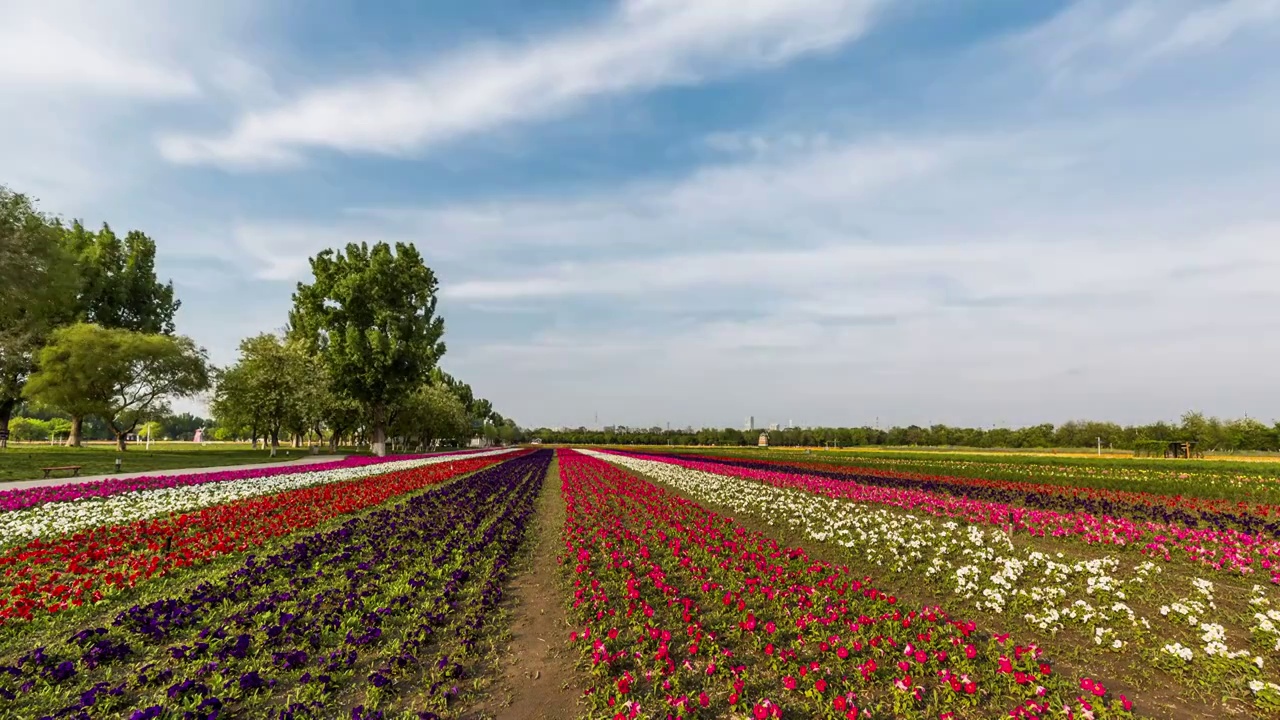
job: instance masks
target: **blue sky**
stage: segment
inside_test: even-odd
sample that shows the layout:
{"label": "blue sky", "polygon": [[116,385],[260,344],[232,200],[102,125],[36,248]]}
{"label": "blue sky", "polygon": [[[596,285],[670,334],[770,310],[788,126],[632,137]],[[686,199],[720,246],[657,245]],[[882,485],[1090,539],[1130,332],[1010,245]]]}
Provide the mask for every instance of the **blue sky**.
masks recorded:
{"label": "blue sky", "polygon": [[1280,0],[624,0],[620,2],[215,2],[0,0],[0,182],[37,196],[48,211],[151,233],[183,301],[178,326],[227,364],[240,337],[280,327],[310,254],[351,241],[414,241],[440,276],[449,349],[444,365],[524,425],[637,424],[740,425],[748,414],[762,422],[1018,424],[1086,417],[1133,421],[1173,418],[1187,409],[1268,419],[1279,414],[1280,388],[1273,381],[1280,330]]}

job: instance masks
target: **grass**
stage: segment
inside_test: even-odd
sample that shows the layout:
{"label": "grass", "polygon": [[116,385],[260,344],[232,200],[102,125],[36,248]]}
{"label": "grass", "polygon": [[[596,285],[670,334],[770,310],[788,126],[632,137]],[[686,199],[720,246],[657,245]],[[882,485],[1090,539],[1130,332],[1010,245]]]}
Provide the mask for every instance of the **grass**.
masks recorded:
{"label": "grass", "polygon": [[[173,442],[153,443],[151,450],[145,450],[145,443],[134,446],[122,453],[118,452],[113,443],[89,444],[78,449],[37,443],[10,443],[9,448],[0,451],[0,482],[42,478],[42,467],[80,465],[82,475],[114,474],[116,457],[122,460],[121,472],[125,473],[279,462],[309,456],[308,448],[280,448],[276,457],[271,459],[269,450],[253,450],[248,443],[199,445],[194,443]],[[327,454],[327,448],[321,448],[321,454]]]}

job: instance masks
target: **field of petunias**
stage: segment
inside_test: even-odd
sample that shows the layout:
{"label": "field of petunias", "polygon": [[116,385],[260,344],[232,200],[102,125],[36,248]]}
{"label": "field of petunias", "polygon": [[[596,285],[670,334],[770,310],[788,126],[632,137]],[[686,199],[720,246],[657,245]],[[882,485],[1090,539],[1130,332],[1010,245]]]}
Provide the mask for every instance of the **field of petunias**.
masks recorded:
{"label": "field of petunias", "polygon": [[[1027,636],[1078,671],[1103,672],[1139,699],[1165,704],[1167,717],[1200,717],[1218,702],[1244,717],[1274,716],[1280,708],[1280,598],[1274,556],[1280,541],[1273,533],[1132,519],[1121,502],[1111,503],[1109,513],[1084,511],[1065,503],[1058,511],[992,500],[983,487],[962,479],[910,477],[896,471],[868,477],[865,470],[845,474],[801,461],[792,465],[735,458],[607,452],[597,456],[680,491],[684,496],[835,549],[839,556],[917,601],[935,601],[956,612],[971,611],[981,627]],[[1054,487],[1025,491],[1057,493]]]}
{"label": "field of petunias", "polygon": [[[510,448],[439,455],[351,459],[314,466],[117,480],[0,492],[0,718],[299,718],[805,718],[876,719],[1280,717],[1280,542],[1267,505],[1165,496],[1139,490],[911,472],[756,456],[597,450]],[[550,659],[531,674],[508,666],[533,641]],[[552,689],[532,698],[510,679],[544,677]],[[552,626],[524,639],[514,628],[534,617],[550,617]],[[542,540],[550,540],[544,562],[533,559]],[[546,594],[520,594],[531,579]]]}

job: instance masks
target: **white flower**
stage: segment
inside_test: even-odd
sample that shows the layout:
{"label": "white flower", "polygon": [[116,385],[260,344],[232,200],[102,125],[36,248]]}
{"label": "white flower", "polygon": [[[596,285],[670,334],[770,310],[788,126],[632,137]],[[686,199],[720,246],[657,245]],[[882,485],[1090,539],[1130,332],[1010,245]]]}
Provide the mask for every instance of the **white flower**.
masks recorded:
{"label": "white flower", "polygon": [[[460,459],[458,455],[440,455],[429,457],[318,471],[301,470],[292,473],[262,477],[210,482],[200,484],[125,493],[70,502],[55,502],[0,514],[0,547],[27,541],[36,537],[48,538],[102,525],[125,524],[142,519],[183,512],[257,496],[273,494],[305,487],[344,481]],[[511,450],[503,449],[465,455],[470,458],[503,453]]]}

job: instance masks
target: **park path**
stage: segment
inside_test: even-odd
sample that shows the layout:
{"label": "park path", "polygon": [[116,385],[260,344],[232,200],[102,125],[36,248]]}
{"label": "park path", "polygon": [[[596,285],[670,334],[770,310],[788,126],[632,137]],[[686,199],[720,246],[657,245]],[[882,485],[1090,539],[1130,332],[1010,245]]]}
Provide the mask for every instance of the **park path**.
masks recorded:
{"label": "park path", "polygon": [[184,475],[201,474],[271,467],[297,467],[315,464],[340,461],[347,456],[341,455],[318,455],[305,457],[294,460],[267,462],[226,466],[212,466],[184,469],[158,469],[135,472],[73,477],[56,477],[45,479],[10,481],[0,483],[0,490],[6,490],[75,484],[107,479],[122,479],[157,476]]}

